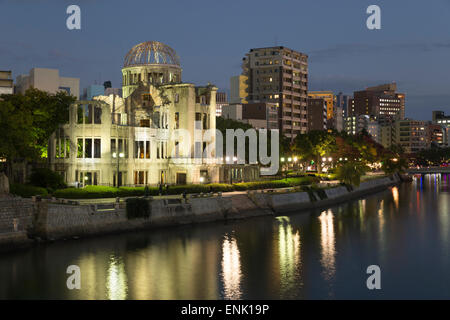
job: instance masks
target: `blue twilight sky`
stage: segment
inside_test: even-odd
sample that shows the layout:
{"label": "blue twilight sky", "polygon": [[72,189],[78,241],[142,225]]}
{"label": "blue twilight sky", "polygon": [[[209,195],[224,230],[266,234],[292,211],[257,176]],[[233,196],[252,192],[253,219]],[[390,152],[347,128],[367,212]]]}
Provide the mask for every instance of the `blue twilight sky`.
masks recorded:
{"label": "blue twilight sky", "polygon": [[[407,93],[406,116],[418,119],[430,119],[432,109],[440,109],[450,113],[450,0],[390,0],[386,1],[374,0],[239,0],[190,0],[155,1],[151,0],[0,0],[0,69],[12,70],[14,78],[34,67],[59,68],[62,76],[81,77],[81,88],[110,79],[116,88],[121,84],[121,69],[124,56],[133,45],[150,40],[156,40],[166,43],[176,50],[181,59],[184,81],[201,85],[211,81],[222,90],[229,90],[229,77],[240,73],[241,59],[250,48],[281,45],[309,54],[310,90],[331,90],[350,94],[367,86],[396,81],[400,91]],[[380,5],[382,12],[382,29],[374,31],[366,29],[366,8],[372,4]],[[66,27],[66,7],[74,3],[81,7],[82,30],[69,31]]]}

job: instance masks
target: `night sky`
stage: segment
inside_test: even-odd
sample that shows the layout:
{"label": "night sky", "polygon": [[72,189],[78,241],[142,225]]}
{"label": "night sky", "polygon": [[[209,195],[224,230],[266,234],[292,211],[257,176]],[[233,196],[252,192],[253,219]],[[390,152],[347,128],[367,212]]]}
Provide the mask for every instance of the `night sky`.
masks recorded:
{"label": "night sky", "polygon": [[[211,82],[223,90],[229,90],[229,78],[240,73],[241,59],[250,48],[281,45],[309,54],[310,90],[329,90],[351,94],[368,86],[396,81],[400,91],[407,94],[406,116],[417,119],[431,119],[431,111],[436,108],[450,113],[450,0],[432,0],[428,1],[406,0],[372,1],[358,0],[297,0],[293,1],[215,0],[168,1],[136,0],[0,0],[0,70],[13,70],[13,77],[27,72],[34,67],[59,68],[61,76],[80,77],[82,89],[90,84],[111,80],[115,88],[121,85],[121,70],[124,56],[133,45],[151,40],[164,42],[176,50],[181,59],[184,81],[202,85]],[[366,8],[372,4],[380,5],[382,12],[382,30],[368,30],[366,26]],[[74,3],[81,7],[82,29],[71,31],[66,28],[66,7]]]}

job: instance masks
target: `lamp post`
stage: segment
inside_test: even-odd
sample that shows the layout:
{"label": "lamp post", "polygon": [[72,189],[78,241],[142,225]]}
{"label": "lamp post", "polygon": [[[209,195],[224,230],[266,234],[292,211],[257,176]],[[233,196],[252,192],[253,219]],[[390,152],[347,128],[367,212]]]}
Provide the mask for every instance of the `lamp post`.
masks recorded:
{"label": "lamp post", "polygon": [[117,175],[116,173],[117,188],[119,188],[119,182],[120,166],[120,158],[124,158],[124,154],[125,153],[121,152],[117,155],[117,154],[115,151],[113,154],[113,158],[117,158]]}

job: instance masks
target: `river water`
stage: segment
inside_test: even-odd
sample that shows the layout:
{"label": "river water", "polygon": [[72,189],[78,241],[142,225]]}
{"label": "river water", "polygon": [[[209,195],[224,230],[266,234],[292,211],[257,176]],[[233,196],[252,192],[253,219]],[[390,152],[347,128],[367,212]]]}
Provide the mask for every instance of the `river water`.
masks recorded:
{"label": "river water", "polygon": [[[390,188],[374,195],[330,208],[279,217],[265,217],[236,222],[213,223],[43,244],[24,251],[0,255],[0,299],[7,299],[271,299],[369,299],[450,298],[450,175],[419,175],[413,182]],[[66,283],[68,276],[65,271],[69,265],[79,265],[81,273],[81,290],[68,290]],[[366,285],[367,269],[371,265],[379,265],[381,272],[381,290],[369,290]]]}

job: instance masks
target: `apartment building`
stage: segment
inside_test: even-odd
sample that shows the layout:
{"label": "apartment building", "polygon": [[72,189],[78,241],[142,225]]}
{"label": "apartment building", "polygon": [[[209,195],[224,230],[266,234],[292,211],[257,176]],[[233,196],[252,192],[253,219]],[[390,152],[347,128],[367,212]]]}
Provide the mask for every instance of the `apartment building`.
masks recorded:
{"label": "apartment building", "polygon": [[278,108],[278,118],[280,133],[293,140],[297,134],[306,133],[308,129],[307,108],[308,72],[308,56],[300,52],[281,46],[276,47],[256,48],[250,50],[243,59],[243,75],[248,78],[247,99],[248,102],[257,103],[261,102],[272,103]]}

